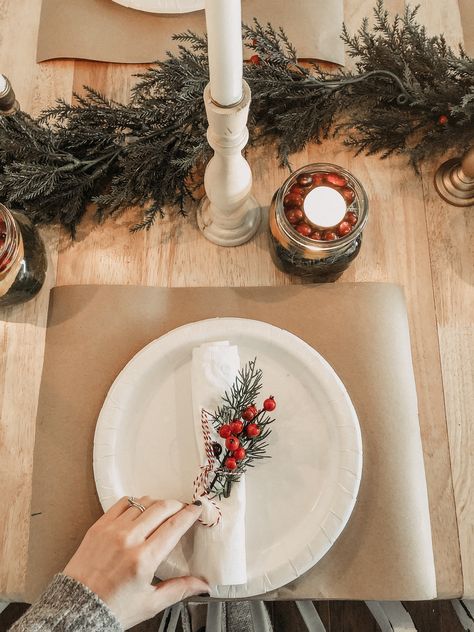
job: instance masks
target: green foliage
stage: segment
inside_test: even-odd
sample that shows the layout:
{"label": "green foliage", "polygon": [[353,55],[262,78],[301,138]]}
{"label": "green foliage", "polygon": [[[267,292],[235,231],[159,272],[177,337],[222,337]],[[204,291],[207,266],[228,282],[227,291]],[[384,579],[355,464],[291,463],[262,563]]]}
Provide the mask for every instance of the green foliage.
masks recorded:
{"label": "green foliage", "polygon": [[[276,33],[270,25],[264,28],[256,22],[253,27],[244,27],[246,38],[260,56],[260,64],[249,66],[247,74],[252,90],[254,116],[258,124],[261,138],[267,142],[270,135],[276,144],[281,164],[289,164],[289,155],[302,149],[310,142],[320,143],[331,134],[344,135],[344,143],[359,153],[380,154],[383,159],[393,153],[406,154],[415,170],[422,161],[451,149],[461,152],[474,143],[474,61],[460,49],[458,56],[447,46],[443,36],[428,37],[424,27],[416,22],[417,9],[407,8],[403,17],[396,15],[391,23],[382,0],[378,0],[374,11],[375,23],[371,30],[366,18],[356,34],[351,36],[344,25],[342,36],[350,56],[356,60],[356,72],[324,73],[314,66],[311,71],[297,63],[296,54],[282,31]],[[449,118],[447,124],[440,124],[439,119],[443,114]]]}
{"label": "green foliage", "polygon": [[[140,215],[132,230],[149,229],[169,206],[185,216],[202,182],[203,168],[211,154],[205,135],[207,125],[202,94],[208,79],[207,38],[189,32],[175,36],[180,49],[140,74],[129,104],[118,103],[85,86],[84,95],[75,94],[73,104],[60,100],[36,120],[22,112],[0,119],[0,197],[8,205],[23,209],[36,223],[60,223],[73,233],[90,203],[94,202],[98,221],[136,206]],[[243,72],[252,89],[252,105],[249,122],[252,143],[274,143],[281,164],[290,167],[290,156],[310,143],[320,143],[333,134],[343,136],[345,145],[359,153],[378,154],[383,158],[393,153],[404,154],[416,170],[421,162],[451,149],[460,153],[474,143],[474,61],[460,48],[458,55],[448,47],[442,35],[430,37],[416,19],[416,8],[390,20],[381,0],[375,6],[375,25],[370,29],[367,19],[353,36],[344,28],[341,36],[356,64],[356,72],[340,71],[334,74],[298,64],[296,51],[283,31],[257,22],[243,28],[246,42],[258,57],[260,63],[246,64]]]}
{"label": "green foliage", "polygon": [[[374,83],[375,79],[359,84],[353,88],[354,99],[367,103],[366,108],[352,107],[345,127],[352,130],[346,144],[360,152],[381,153],[383,157],[394,152],[408,155],[411,164],[416,168],[423,160],[442,154],[449,148],[462,152],[474,143],[474,59],[468,57],[460,46],[458,56],[448,47],[443,35],[429,37],[424,27],[416,22],[417,9],[407,8],[403,17],[396,16],[391,23],[388,12],[384,9],[382,0],[378,0],[375,12],[375,25],[371,31],[365,19],[357,34],[351,37],[344,27],[343,38],[348,47],[350,56],[357,60],[356,66],[359,73],[365,73],[382,68],[389,70],[401,78],[411,98],[408,104],[401,108],[389,95],[385,95]],[[439,123],[440,116],[448,116],[447,124]]]}
{"label": "green foliage", "polygon": [[[246,451],[246,457],[238,463],[238,468],[232,471],[227,470],[223,465],[230,452],[224,450],[219,466],[215,471],[215,475],[208,488],[218,497],[229,496],[232,484],[238,482],[248,467],[254,467],[255,461],[270,457],[265,453],[268,446],[267,440],[271,432],[270,424],[275,421],[263,408],[251,423],[257,422],[261,432],[258,436],[251,439],[246,437],[245,430],[240,437],[242,445]],[[232,387],[222,396],[222,405],[213,413],[206,411],[211,420],[216,431],[224,424],[229,424],[235,419],[240,419],[245,409],[251,405],[255,405],[261,392],[263,375],[262,370],[256,367],[256,358],[247,364],[240,370]]]}
{"label": "green foliage", "polygon": [[195,42],[191,51],[181,47],[177,56],[172,56],[141,75],[130,104],[125,105],[108,99],[87,86],[84,95],[75,94],[73,106],[61,100],[36,121],[21,112],[9,117],[0,118],[0,194],[5,203],[21,208],[37,223],[61,223],[73,234],[89,203],[94,202],[99,222],[130,207],[139,207],[143,216],[131,230],[149,229],[157,217],[164,216],[164,206],[174,206],[183,216],[200,178],[199,174],[212,153],[205,139],[206,121],[202,93],[207,80],[207,55],[198,49],[203,47],[205,40],[189,35]]}

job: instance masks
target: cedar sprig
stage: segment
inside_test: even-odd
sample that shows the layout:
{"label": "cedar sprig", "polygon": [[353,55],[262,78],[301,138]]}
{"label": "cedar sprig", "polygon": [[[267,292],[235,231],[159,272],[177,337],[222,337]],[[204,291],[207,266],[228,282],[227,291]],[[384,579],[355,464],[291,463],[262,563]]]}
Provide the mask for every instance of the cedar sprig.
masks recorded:
{"label": "cedar sprig", "polygon": [[[223,465],[231,453],[224,449],[218,466],[207,490],[219,498],[229,496],[232,484],[238,482],[248,467],[254,467],[257,461],[271,457],[267,453],[268,439],[272,431],[270,426],[275,420],[263,407],[253,420],[245,424],[244,429],[239,438],[246,451],[246,457],[239,462],[236,470],[229,470]],[[231,388],[222,395],[222,404],[213,412],[206,411],[217,433],[222,425],[230,423],[235,419],[241,419],[244,411],[250,406],[256,404],[262,388],[263,372],[256,367],[256,358],[247,363],[239,372]],[[250,438],[246,437],[245,428],[250,423],[258,423],[261,433],[256,437]]]}
{"label": "cedar sprig", "polygon": [[[417,170],[422,162],[441,155],[449,148],[461,154],[474,143],[474,59],[468,57],[460,45],[458,55],[447,44],[443,35],[428,36],[425,27],[417,22],[418,7],[407,7],[402,16],[396,15],[391,22],[382,0],[378,0],[374,10],[375,24],[371,29],[366,19],[353,37],[344,26],[342,38],[348,48],[349,55],[355,59],[358,73],[366,73],[383,67],[401,78],[412,99],[402,106],[391,98],[390,92],[385,93],[370,80],[353,86],[348,94],[352,99],[352,103],[345,101],[347,115],[337,130],[346,133],[345,144],[359,153],[378,154],[383,158],[393,153],[406,155],[411,165]],[[441,123],[445,116],[448,122]]]}

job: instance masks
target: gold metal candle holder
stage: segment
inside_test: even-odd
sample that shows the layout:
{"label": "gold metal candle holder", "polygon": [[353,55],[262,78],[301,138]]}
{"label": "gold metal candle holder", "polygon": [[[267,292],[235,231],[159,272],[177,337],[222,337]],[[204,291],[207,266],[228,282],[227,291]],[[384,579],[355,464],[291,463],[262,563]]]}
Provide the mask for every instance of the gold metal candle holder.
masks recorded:
{"label": "gold metal candle holder", "polygon": [[0,115],[7,116],[15,113],[19,109],[19,105],[16,99],[14,91],[10,82],[7,77],[3,76],[6,83],[5,88],[1,91],[0,96]]}
{"label": "gold metal candle holder", "polygon": [[474,146],[461,158],[455,158],[447,161],[440,166],[435,175],[434,182],[436,190],[443,199],[450,204],[457,206],[470,206],[474,205]]}

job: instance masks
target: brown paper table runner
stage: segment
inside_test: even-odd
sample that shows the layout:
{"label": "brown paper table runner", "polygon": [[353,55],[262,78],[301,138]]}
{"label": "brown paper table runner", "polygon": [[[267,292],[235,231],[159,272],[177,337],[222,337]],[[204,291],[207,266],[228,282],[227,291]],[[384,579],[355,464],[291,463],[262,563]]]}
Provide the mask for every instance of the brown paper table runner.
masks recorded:
{"label": "brown paper table runner", "polygon": [[464,38],[464,48],[467,54],[474,58],[474,0],[459,0],[459,5]]}
{"label": "brown paper table runner", "polygon": [[[205,33],[205,20],[203,11],[181,14],[156,14],[139,11],[124,7],[109,0],[43,0],[38,38],[37,61],[61,57],[125,63],[145,63],[164,58],[167,50],[177,50],[177,43],[172,41],[172,35],[190,29],[197,33]],[[283,27],[302,58],[315,58],[344,64],[344,47],[340,38],[343,16],[343,0],[300,0],[297,11],[292,3],[269,0],[242,0],[242,16],[245,23],[250,24],[255,16],[265,25],[269,20],[275,27]]]}
{"label": "brown paper table runner", "polygon": [[280,590],[268,594],[268,598],[287,598],[390,600],[430,599],[436,596],[435,577],[428,506],[406,311],[401,288],[388,284],[350,283],[337,285],[272,288],[197,288],[171,289],[125,286],[70,286],[52,290],[38,415],[34,462],[31,530],[26,595],[33,600],[56,572],[62,569],[92,522],[101,514],[93,477],[92,464],[93,437],[96,421],[107,392],[118,373],[137,351],[157,337],[182,324],[217,316],[246,317],[265,321],[293,332],[318,350],[329,361],[344,382],[359,415],[364,447],[364,469],[358,501],[348,526],[326,556],[305,575]]}

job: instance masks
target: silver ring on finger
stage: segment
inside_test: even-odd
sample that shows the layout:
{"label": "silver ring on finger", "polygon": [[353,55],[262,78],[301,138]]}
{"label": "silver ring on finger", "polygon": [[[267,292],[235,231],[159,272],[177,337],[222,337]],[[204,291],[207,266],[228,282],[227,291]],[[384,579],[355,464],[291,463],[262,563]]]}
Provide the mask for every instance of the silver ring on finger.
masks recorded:
{"label": "silver ring on finger", "polygon": [[145,512],[146,508],[144,505],[138,502],[137,498],[136,498],[132,496],[127,498],[128,502],[130,506],[138,509],[141,513]]}

